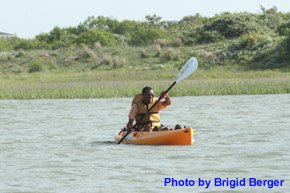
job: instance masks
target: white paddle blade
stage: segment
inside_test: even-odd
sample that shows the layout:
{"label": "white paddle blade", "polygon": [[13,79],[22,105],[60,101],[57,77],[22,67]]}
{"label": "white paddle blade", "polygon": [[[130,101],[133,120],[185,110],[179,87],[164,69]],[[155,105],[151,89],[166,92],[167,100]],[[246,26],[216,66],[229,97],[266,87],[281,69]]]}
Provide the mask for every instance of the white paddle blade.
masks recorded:
{"label": "white paddle blade", "polygon": [[193,58],[190,58],[180,71],[178,75],[177,76],[176,82],[178,82],[184,79],[193,73],[198,67],[198,62],[196,58],[195,57],[191,57]]}

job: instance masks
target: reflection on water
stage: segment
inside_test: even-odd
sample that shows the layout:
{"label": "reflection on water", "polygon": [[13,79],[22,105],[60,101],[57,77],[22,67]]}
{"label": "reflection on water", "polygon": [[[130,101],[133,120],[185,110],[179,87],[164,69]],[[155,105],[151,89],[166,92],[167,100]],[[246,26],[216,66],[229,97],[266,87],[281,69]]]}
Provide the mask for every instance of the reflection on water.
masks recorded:
{"label": "reflection on water", "polygon": [[[154,146],[120,145],[115,144],[113,137],[118,130],[126,125],[131,98],[109,99],[61,100],[6,100],[0,101],[0,159],[1,163],[0,174],[0,192],[33,192],[37,193],[56,192],[68,193],[75,192],[188,192],[269,192],[289,192],[290,144],[290,136],[289,132],[290,122],[290,95],[254,95],[252,96],[221,96],[172,98],[172,105],[166,110],[161,112],[162,123],[169,127],[173,127],[177,124],[190,126],[196,129],[195,143],[191,146]],[[183,179],[187,178],[194,179],[212,179],[216,177],[233,179],[255,177],[261,179],[283,179],[287,182],[284,187],[275,187],[270,190],[266,188],[240,187],[236,189],[213,187],[206,189],[202,187],[164,187],[163,182],[165,177]]]}
{"label": "reflection on water", "polygon": [[93,141],[95,142],[90,142],[91,145],[115,145],[116,144],[115,141]]}

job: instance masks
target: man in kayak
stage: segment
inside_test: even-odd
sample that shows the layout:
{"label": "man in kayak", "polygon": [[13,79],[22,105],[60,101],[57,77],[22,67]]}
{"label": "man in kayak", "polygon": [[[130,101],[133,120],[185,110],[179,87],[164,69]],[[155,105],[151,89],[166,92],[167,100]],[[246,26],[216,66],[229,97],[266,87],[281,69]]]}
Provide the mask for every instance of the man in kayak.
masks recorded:
{"label": "man in kayak", "polygon": [[[140,95],[136,95],[134,99],[133,100],[131,109],[129,115],[129,120],[127,124],[127,129],[129,130],[136,129],[134,130],[145,131],[152,131],[152,129],[157,127],[158,129],[161,125],[160,122],[160,118],[159,111],[164,109],[171,104],[171,101],[168,94],[165,91],[161,93],[162,98],[150,111],[146,116],[145,114],[149,109],[156,101],[154,97],[153,89],[152,88],[147,86],[142,89],[142,98]],[[135,120],[136,124],[134,128],[133,129],[133,124]]]}

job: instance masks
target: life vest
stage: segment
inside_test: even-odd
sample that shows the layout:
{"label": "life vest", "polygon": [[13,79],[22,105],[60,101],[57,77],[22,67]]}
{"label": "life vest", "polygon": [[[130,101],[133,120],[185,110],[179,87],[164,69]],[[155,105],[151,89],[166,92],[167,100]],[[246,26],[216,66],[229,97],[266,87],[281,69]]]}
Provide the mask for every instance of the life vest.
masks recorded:
{"label": "life vest", "polygon": [[160,116],[156,105],[151,109],[149,113],[143,117],[144,115],[153,104],[155,103],[156,99],[153,99],[153,103],[152,104],[150,103],[147,105],[146,105],[140,100],[135,103],[136,104],[138,109],[138,113],[136,117],[136,121],[138,129],[139,128],[152,128],[156,126],[158,127],[161,125],[160,122]]}

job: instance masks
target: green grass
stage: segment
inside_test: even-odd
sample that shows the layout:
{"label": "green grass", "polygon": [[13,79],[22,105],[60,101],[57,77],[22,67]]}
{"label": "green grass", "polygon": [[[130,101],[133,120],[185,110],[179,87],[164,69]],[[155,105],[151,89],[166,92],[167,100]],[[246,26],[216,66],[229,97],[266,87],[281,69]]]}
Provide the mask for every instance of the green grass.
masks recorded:
{"label": "green grass", "polygon": [[[101,98],[124,97],[131,97],[140,92],[143,87],[148,85],[154,88],[156,94],[168,88],[175,79],[178,70],[173,69],[161,70],[140,70],[116,69],[118,70],[104,71],[70,72],[51,73],[53,72],[26,73],[2,75],[0,79],[0,99],[29,99],[52,98]],[[277,71],[242,71],[230,70],[221,67],[210,70],[199,70],[189,77],[176,85],[170,92],[170,96],[213,95],[228,95],[251,94],[267,94],[290,93],[290,78],[289,73]]]}

